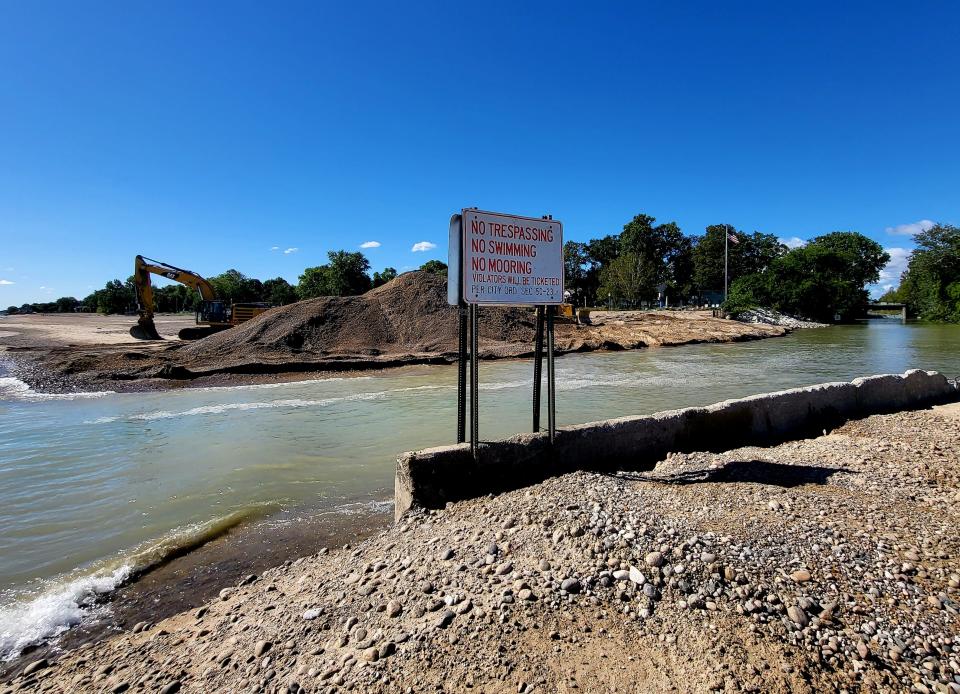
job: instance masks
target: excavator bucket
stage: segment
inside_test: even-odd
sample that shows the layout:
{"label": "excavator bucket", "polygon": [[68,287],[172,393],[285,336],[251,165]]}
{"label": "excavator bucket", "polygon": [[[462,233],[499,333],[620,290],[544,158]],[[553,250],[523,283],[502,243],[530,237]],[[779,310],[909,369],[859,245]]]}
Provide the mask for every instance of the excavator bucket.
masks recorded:
{"label": "excavator bucket", "polygon": [[130,333],[134,338],[144,340],[161,340],[163,339],[158,332],[153,321],[149,319],[141,319],[137,324],[130,329]]}

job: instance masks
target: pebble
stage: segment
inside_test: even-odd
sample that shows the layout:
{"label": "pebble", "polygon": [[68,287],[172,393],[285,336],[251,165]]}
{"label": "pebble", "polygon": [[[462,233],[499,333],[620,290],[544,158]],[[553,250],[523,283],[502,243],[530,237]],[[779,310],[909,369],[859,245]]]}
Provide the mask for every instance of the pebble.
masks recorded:
{"label": "pebble", "polygon": [[574,578],[566,578],[561,584],[561,590],[574,594],[581,592],[582,587],[578,579]]}
{"label": "pebble", "polygon": [[260,640],[255,644],[254,651],[254,655],[258,658],[262,656],[270,650],[273,644],[269,641],[264,640]]}
{"label": "pebble", "polygon": [[22,674],[25,676],[27,676],[46,668],[49,667],[49,663],[47,659],[41,659],[31,663],[25,667]]}
{"label": "pebble", "polygon": [[643,585],[646,581],[645,576],[634,566],[630,566],[628,574],[630,581],[635,584],[639,585]]}
{"label": "pebble", "polygon": [[322,610],[317,608],[313,608],[307,610],[303,613],[302,618],[307,621],[311,621],[317,619],[322,614]]}
{"label": "pebble", "polygon": [[386,612],[389,617],[394,618],[400,615],[403,609],[402,605],[398,600],[391,599],[387,604],[386,608]]}
{"label": "pebble", "polygon": [[180,681],[178,680],[169,683],[162,688],[159,692],[159,694],[175,694],[180,691],[182,685]]}
{"label": "pebble", "polygon": [[792,621],[801,628],[806,627],[809,623],[809,619],[806,613],[798,606],[791,606],[787,608],[787,615],[791,621]]}
{"label": "pebble", "polygon": [[444,628],[448,626],[453,620],[455,616],[455,613],[449,609],[446,609],[439,617],[434,624],[435,628]]}
{"label": "pebble", "polygon": [[645,562],[648,566],[655,567],[661,567],[664,563],[664,559],[662,553],[658,551],[652,551],[647,554],[645,558]]}
{"label": "pebble", "polygon": [[495,571],[495,575],[502,576],[513,571],[513,564],[509,562],[505,562],[499,565],[498,565]]}
{"label": "pebble", "polygon": [[807,582],[811,580],[811,575],[809,571],[805,569],[800,569],[790,574],[790,578],[797,583],[803,583]]}

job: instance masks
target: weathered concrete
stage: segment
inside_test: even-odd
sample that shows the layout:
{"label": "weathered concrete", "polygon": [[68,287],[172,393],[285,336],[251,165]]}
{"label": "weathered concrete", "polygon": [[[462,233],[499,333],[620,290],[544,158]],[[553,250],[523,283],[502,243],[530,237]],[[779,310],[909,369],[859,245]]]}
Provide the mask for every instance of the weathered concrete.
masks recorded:
{"label": "weathered concrete", "polygon": [[913,370],[901,375],[878,375],[847,382],[835,382],[730,400],[704,407],[689,408],[578,425],[559,429],[552,449],[545,434],[527,434],[480,445],[477,462],[471,458],[469,444],[447,446],[406,453],[398,458],[395,483],[395,506],[397,519],[413,507],[438,508],[450,501],[518,488],[575,469],[649,469],[669,452],[720,451],[752,444],[765,445],[819,433],[852,418],[931,405],[957,399],[957,387],[937,372]]}

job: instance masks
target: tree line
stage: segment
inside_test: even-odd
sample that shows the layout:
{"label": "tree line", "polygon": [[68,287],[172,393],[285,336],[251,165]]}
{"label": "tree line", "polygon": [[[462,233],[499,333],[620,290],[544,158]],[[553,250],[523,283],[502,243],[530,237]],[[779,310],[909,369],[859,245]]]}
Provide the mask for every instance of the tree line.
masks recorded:
{"label": "tree line", "polygon": [[675,222],[657,224],[655,218],[641,213],[625,224],[621,232],[585,242],[568,241],[565,245],[566,285],[578,305],[633,307],[667,304],[710,304],[722,301],[724,285],[724,246],[728,245],[729,293],[723,308],[735,314],[757,306],[770,307],[788,314],[826,321],[851,319],[863,314],[870,299],[865,285],[875,283],[890,257],[878,243],[857,232],[839,231],[819,236],[799,248],[789,249],[773,235],[756,231],[748,233],[725,224],[708,225],[703,235],[685,235]]}
{"label": "tree line", "polygon": [[[735,314],[754,307],[769,307],[789,314],[822,321],[847,320],[863,315],[870,300],[865,286],[876,283],[890,257],[878,243],[854,231],[837,231],[816,237],[801,247],[789,249],[772,234],[744,231],[725,224],[709,225],[702,235],[685,235],[675,221],[658,224],[655,218],[640,213],[623,226],[622,231],[585,242],[568,241],[564,245],[566,287],[574,304],[591,306],[642,307],[663,303],[700,305],[720,302],[723,293],[725,236],[737,241],[728,243],[730,291],[723,308]],[[262,281],[232,269],[208,279],[221,299],[232,302],[263,302],[280,305],[318,296],[343,296],[360,294],[394,279],[398,272],[390,266],[372,274],[369,260],[360,252],[330,251],[326,264],[305,269],[294,286],[281,277]],[[916,245],[898,289],[886,293],[881,300],[907,304],[910,313],[926,320],[960,322],[960,228],[946,224],[939,224],[913,237]],[[125,281],[114,279],[81,301],[72,297],[8,308],[8,312],[70,312],[80,309],[110,313],[125,313],[137,308],[132,276]],[[154,288],[157,312],[193,311],[201,301],[197,293],[180,284]],[[419,269],[447,275],[446,264],[433,259]]]}
{"label": "tree line", "polygon": [[881,297],[881,301],[905,303],[910,314],[929,321],[960,323],[960,228],[949,224],[936,224],[931,228],[915,235],[913,240],[916,246],[909,257],[907,268],[903,274],[898,288],[889,291]]}
{"label": "tree line", "polygon": [[[371,265],[361,252],[330,251],[327,264],[305,269],[294,286],[281,277],[260,281],[233,268],[206,280],[214,287],[218,299],[233,303],[260,302],[276,305],[286,305],[300,300],[322,296],[344,296],[360,294],[387,283],[398,275],[397,270],[391,267],[370,274]],[[40,302],[8,307],[7,312],[11,314],[36,312],[45,313],[66,313],[80,310],[108,314],[121,314],[136,311],[137,305],[134,279],[131,275],[124,282],[116,278],[81,300],[74,297],[62,297],[52,302]],[[181,284],[171,284],[159,287],[154,286],[154,307],[157,312],[196,311],[202,300],[197,292]],[[435,259],[421,266],[421,270],[446,275],[447,265]]]}

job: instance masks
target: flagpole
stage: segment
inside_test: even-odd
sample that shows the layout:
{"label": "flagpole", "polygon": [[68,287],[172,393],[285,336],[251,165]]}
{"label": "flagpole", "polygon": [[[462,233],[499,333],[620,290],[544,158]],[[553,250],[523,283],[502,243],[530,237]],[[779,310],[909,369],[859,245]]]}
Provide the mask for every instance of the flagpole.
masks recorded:
{"label": "flagpole", "polygon": [[729,240],[728,225],[724,225],[725,252],[724,267],[724,303],[727,299],[728,287],[728,248]]}

